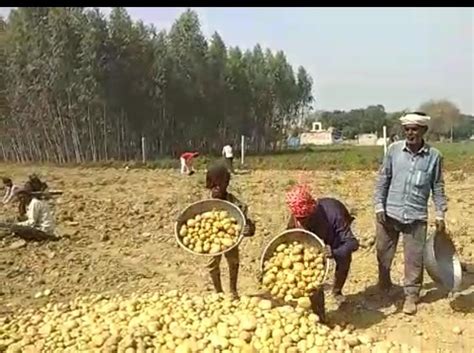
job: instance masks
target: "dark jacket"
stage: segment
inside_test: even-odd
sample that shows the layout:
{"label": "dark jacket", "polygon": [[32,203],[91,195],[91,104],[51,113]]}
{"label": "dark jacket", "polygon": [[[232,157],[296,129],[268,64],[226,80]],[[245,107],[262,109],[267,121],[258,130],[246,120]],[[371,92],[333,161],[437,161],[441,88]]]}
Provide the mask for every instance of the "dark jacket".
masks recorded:
{"label": "dark jacket", "polygon": [[[323,240],[325,244],[329,245],[333,253],[335,259],[347,257],[359,248],[359,243],[352,232],[351,225],[354,219],[346,208],[343,203],[333,198],[322,198],[318,200],[316,209],[309,218],[306,224],[302,225],[305,229],[314,233]],[[289,221],[287,229],[299,227],[292,215]]]}

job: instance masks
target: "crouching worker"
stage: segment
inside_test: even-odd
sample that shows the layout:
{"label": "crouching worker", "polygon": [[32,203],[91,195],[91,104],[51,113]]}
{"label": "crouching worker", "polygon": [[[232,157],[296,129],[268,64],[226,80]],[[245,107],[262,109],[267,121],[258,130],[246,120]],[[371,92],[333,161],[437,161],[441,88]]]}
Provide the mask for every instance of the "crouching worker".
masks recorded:
{"label": "crouching worker", "polygon": [[15,197],[16,193],[20,188],[20,187],[14,184],[10,178],[5,177],[1,179],[4,185],[5,191],[5,192],[4,196],[2,200],[3,204],[7,204],[8,203]]}
{"label": "crouching worker", "polygon": [[[211,197],[218,199],[225,200],[234,204],[239,207],[246,218],[246,225],[244,229],[244,236],[253,236],[255,232],[255,226],[253,222],[247,218],[247,206],[241,202],[232,194],[227,192],[227,190],[231,177],[227,167],[221,164],[215,164],[207,171],[206,178],[206,188],[211,190]],[[230,292],[234,298],[238,298],[237,283],[239,268],[239,250],[237,246],[224,254],[227,260],[229,270]],[[222,254],[211,258],[208,265],[214,289],[219,293],[223,292],[220,274],[220,265]]]}
{"label": "crouching worker", "polygon": [[41,200],[32,196],[30,189],[22,188],[17,193],[20,202],[26,204],[27,206],[26,214],[27,218],[25,221],[19,222],[11,226],[11,229],[14,234],[26,240],[56,240],[57,238],[54,234],[55,226],[53,218],[47,201]]}
{"label": "crouching worker", "polygon": [[[48,186],[45,182],[41,181],[39,177],[35,173],[28,176],[28,180],[25,184],[23,188],[33,193],[41,193],[45,192]],[[21,222],[26,219],[27,207],[28,203],[25,203],[25,199],[19,199],[18,214],[19,212],[18,218]]]}
{"label": "crouching worker", "polygon": [[[297,228],[302,228],[316,234],[326,245],[325,250],[326,256],[335,260],[336,264],[335,275],[332,292],[337,302],[341,303],[345,299],[342,294],[342,290],[348,275],[352,258],[352,253],[358,249],[359,244],[351,230],[351,225],[354,219],[342,202],[333,198],[322,198],[315,200],[312,196],[308,187],[302,185],[298,185],[289,191],[286,198],[288,206],[291,212],[291,216],[288,225],[288,229]],[[312,310],[325,322],[324,292],[322,288],[318,291],[311,296]]]}

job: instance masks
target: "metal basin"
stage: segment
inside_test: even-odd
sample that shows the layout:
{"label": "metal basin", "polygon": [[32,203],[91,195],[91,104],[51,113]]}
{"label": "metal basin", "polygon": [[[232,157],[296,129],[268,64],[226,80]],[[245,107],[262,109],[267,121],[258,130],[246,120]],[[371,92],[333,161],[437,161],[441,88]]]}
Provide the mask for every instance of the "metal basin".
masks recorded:
{"label": "metal basin", "polygon": [[[246,223],[244,214],[242,212],[238,207],[228,201],[216,199],[208,199],[193,203],[183,210],[175,223],[175,237],[178,244],[189,253],[202,256],[208,256],[208,257],[221,255],[236,247],[241,241],[244,235],[244,228]],[[228,248],[218,253],[209,254],[197,253],[188,248],[182,243],[179,235],[179,231],[182,225],[189,219],[194,217],[199,214],[213,210],[220,211],[227,211],[231,217],[233,217],[241,227],[241,231],[238,237],[238,241]]]}
{"label": "metal basin", "polygon": [[[304,245],[312,247],[316,247],[322,251],[325,246],[323,241],[315,234],[309,231],[302,229],[296,228],[287,230],[281,233],[275,237],[267,244],[262,253],[260,261],[260,270],[263,275],[265,262],[272,256],[277,247],[281,244],[286,243],[290,243],[294,241],[298,241]],[[326,281],[329,270],[329,263],[326,258],[324,262],[325,268],[324,278],[322,284]]]}
{"label": "metal basin", "polygon": [[453,243],[449,237],[443,232],[434,231],[427,239],[424,250],[424,264],[427,271],[431,278],[439,285],[452,292],[459,291],[462,283],[462,268]]}

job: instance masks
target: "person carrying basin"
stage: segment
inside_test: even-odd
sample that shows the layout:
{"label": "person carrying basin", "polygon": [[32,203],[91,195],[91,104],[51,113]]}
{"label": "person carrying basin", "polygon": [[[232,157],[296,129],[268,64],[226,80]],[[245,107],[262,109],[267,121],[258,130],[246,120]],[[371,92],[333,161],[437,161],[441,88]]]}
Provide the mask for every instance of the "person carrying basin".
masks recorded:
{"label": "person carrying basin", "polygon": [[[307,185],[296,185],[286,194],[286,201],[291,214],[287,227],[287,229],[302,228],[315,234],[326,244],[325,249],[326,257],[334,259],[336,266],[335,275],[332,292],[337,302],[341,303],[345,300],[342,291],[349,272],[352,260],[352,253],[358,250],[359,244],[351,229],[351,225],[354,220],[354,218],[342,202],[334,198],[326,197],[314,199]],[[324,291],[320,288],[310,297],[313,311],[319,316],[322,321],[325,321]]]}

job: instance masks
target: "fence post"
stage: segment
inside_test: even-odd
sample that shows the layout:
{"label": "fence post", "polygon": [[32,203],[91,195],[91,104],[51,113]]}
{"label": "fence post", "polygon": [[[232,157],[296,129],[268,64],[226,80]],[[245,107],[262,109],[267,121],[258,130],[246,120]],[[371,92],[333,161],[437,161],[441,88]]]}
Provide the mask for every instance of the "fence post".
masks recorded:
{"label": "fence post", "polygon": [[142,163],[146,163],[146,159],[145,142],[145,138],[143,135],[141,138],[142,160]]}
{"label": "fence post", "polygon": [[241,165],[244,165],[244,161],[245,147],[245,136],[243,135],[241,135]]}

